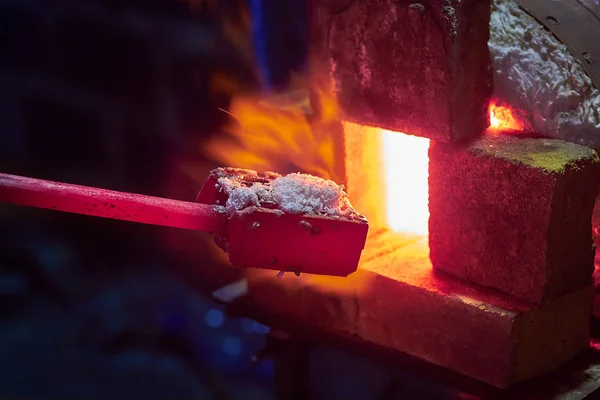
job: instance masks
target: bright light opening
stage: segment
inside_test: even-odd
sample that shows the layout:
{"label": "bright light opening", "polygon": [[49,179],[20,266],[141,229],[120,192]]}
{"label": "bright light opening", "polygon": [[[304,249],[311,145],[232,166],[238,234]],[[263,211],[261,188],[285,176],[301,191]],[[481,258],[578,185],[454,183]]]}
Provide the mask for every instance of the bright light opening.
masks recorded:
{"label": "bright light opening", "polygon": [[526,120],[523,116],[523,113],[518,110],[506,105],[502,105],[492,101],[489,106],[489,116],[490,122],[489,129],[491,132],[510,131],[522,131],[530,129]]}
{"label": "bright light opening", "polygon": [[428,157],[429,139],[404,134],[397,132],[382,130],[385,168],[387,221],[390,228],[395,231],[419,234],[427,234],[429,214],[428,203]]}

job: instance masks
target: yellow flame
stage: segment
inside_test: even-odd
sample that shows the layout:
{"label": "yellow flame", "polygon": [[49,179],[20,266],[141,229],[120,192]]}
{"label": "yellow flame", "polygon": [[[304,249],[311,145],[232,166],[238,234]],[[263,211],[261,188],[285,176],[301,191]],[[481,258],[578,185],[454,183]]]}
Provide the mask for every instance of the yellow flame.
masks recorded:
{"label": "yellow flame", "polygon": [[[301,171],[337,181],[341,183],[346,181],[345,176],[336,167],[339,161],[346,164],[346,173],[351,169],[347,166],[353,160],[343,160],[344,152],[341,147],[336,145],[336,131],[326,124],[337,121],[339,115],[336,100],[325,91],[319,91],[316,97],[321,107],[317,116],[311,109],[306,91],[301,89],[265,99],[258,95],[245,95],[236,97],[228,111],[232,117],[227,136],[216,136],[205,145],[204,151],[218,162],[230,166],[260,170],[270,170],[285,173]],[[370,204],[368,208],[383,207],[386,211],[387,226],[392,230],[405,233],[426,234],[428,230],[428,155],[429,139],[381,129],[381,151],[373,157],[372,164],[383,162],[383,187],[369,187],[361,188],[353,193],[378,192],[382,194],[379,204]],[[499,132],[505,130],[520,131],[525,129],[525,124],[512,108],[491,103],[490,107],[491,129]],[[368,214],[367,210],[358,210]]]}
{"label": "yellow flame", "polygon": [[515,132],[516,131],[520,132],[530,128],[526,120],[517,109],[495,101],[492,101],[489,106],[489,116],[490,122],[489,131],[494,132],[511,131]]}
{"label": "yellow flame", "polygon": [[[231,124],[226,130],[227,136],[217,135],[204,145],[204,152],[220,164],[263,171],[270,170],[283,173],[302,171],[342,183],[346,181],[345,175],[354,169],[347,166],[354,160],[345,160],[343,145],[338,145],[337,141],[344,138],[340,135],[353,135],[355,131],[342,132],[336,129],[339,116],[336,100],[325,90],[318,91],[315,96],[319,105],[318,114],[312,111],[306,91],[298,90],[267,98],[256,95],[246,95],[235,98],[229,110],[224,110],[231,115]],[[383,137],[379,142],[380,149],[368,162],[374,165],[384,162],[384,178],[373,182],[382,182],[381,187],[369,187],[359,188],[352,193],[381,193],[377,204],[370,204],[369,207],[386,208],[388,227],[395,231],[426,234],[428,227],[428,153],[429,140],[396,132],[370,129],[368,134],[379,134]],[[338,168],[339,163],[347,165],[345,171]],[[361,169],[369,168],[362,159]]]}
{"label": "yellow flame", "polygon": [[[202,145],[202,150],[210,159],[222,165],[265,171],[269,170],[282,173],[305,172],[342,183],[350,182],[346,175],[369,167],[365,162],[384,166],[371,168],[381,172],[381,179],[373,180],[373,187],[362,187],[353,191],[358,197],[367,193],[376,200],[368,203],[368,207],[384,209],[388,227],[396,231],[426,234],[428,229],[428,152],[429,140],[396,132],[381,130],[370,130],[369,134],[379,135],[381,140],[376,141],[381,149],[362,157],[360,168],[347,168],[354,160],[345,160],[344,143],[344,133],[339,122],[340,115],[335,97],[327,87],[317,90],[313,97],[313,105],[319,109],[313,110],[309,101],[308,90],[308,79],[296,77],[287,93],[266,97],[256,93],[242,93],[245,89],[241,82],[221,71],[216,71],[211,78],[211,91],[234,96],[230,108],[222,111],[230,116],[230,123],[224,128],[225,134],[215,135]],[[224,35],[249,66],[254,66],[250,37],[251,23],[247,10],[241,9],[237,17],[223,15],[221,23]],[[493,127],[503,127],[496,108],[489,108]],[[204,171],[190,164],[184,166],[190,175],[198,175],[201,182]],[[205,1],[205,5],[216,7],[216,1]],[[203,0],[188,0],[191,4],[200,5]]]}
{"label": "yellow flame", "polygon": [[241,95],[233,99],[230,109],[225,111],[231,116],[231,123],[225,129],[227,135],[216,135],[204,145],[204,152],[214,160],[225,165],[262,171],[270,170],[283,173],[300,171],[342,183],[343,177],[336,168],[336,160],[343,155],[337,151],[336,137],[330,124],[335,122],[336,110],[335,102],[323,95],[320,109],[318,114],[311,109],[307,90],[299,89],[266,98],[255,94]]}
{"label": "yellow flame", "polygon": [[[344,155],[343,133],[337,123],[339,118],[338,107],[334,96],[327,90],[319,90],[313,98],[318,105],[318,110],[313,110],[308,99],[308,80],[297,78],[287,93],[266,97],[253,93],[242,93],[245,89],[242,83],[222,71],[216,71],[211,78],[211,92],[233,95],[233,100],[228,110],[221,110],[230,115],[230,122],[225,129],[225,135],[216,135],[203,145],[202,150],[210,158],[220,164],[263,171],[269,170],[282,173],[305,172],[342,183],[348,181],[345,173],[370,167],[364,163],[365,158],[373,157],[372,165],[383,163],[383,169],[374,168],[384,176],[373,185],[383,187],[362,187],[354,193],[381,193],[382,197],[375,202],[369,202],[368,208],[380,207],[386,210],[387,225],[393,230],[421,234],[427,233],[429,212],[428,207],[428,153],[429,140],[391,131],[379,130],[381,151],[361,157],[360,168],[347,168],[354,160],[344,160]],[[241,6],[234,15],[220,14],[223,35],[239,54],[244,63],[255,71],[250,38],[251,23],[247,9]],[[529,128],[525,117],[518,110],[495,100],[489,105],[490,132],[521,131]],[[205,168],[187,164],[182,167],[200,183],[204,179]],[[192,8],[207,7],[217,8],[218,4],[216,0],[187,0]]]}

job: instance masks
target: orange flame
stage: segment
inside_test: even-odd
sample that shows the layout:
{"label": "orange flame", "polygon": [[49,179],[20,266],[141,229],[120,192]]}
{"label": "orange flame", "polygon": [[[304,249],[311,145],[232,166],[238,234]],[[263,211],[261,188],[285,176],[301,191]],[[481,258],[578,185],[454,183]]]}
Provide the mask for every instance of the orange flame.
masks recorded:
{"label": "orange flame", "polygon": [[[282,173],[305,172],[348,185],[348,192],[354,205],[379,227],[380,210],[386,210],[384,227],[400,232],[422,234],[427,233],[428,217],[428,151],[429,140],[400,133],[352,124],[355,128],[350,129],[340,123],[337,101],[330,91],[317,90],[312,99],[318,102],[318,114],[311,107],[307,90],[299,89],[276,96],[266,97],[248,94],[235,97],[229,110],[224,112],[231,115],[231,124],[226,128],[227,135],[216,135],[203,146],[204,153],[220,164],[263,171],[270,170]],[[368,170],[378,176],[366,179]]]}
{"label": "orange flame", "polygon": [[337,110],[336,102],[322,91],[320,95],[321,109],[318,116],[311,108],[308,93],[301,85],[293,85],[299,89],[289,91],[283,94],[266,97],[252,94],[240,95],[234,98],[228,111],[222,110],[231,116],[231,123],[225,129],[227,135],[216,135],[204,145],[203,150],[209,157],[225,165],[262,171],[271,170],[282,173],[301,171],[339,182],[344,182],[338,167],[340,152],[336,136],[327,124],[334,121]]}
{"label": "orange flame", "polygon": [[[203,153],[218,164],[264,171],[270,170],[282,173],[305,172],[342,183],[350,182],[352,174],[361,175],[371,165],[384,180],[383,184],[359,185],[355,193],[362,198],[366,192],[377,193],[373,202],[366,209],[387,208],[387,226],[394,230],[419,233],[427,233],[428,210],[427,206],[428,140],[395,132],[380,130],[374,145],[368,145],[365,137],[374,137],[372,131],[359,132],[369,128],[359,126],[351,132],[344,132],[339,123],[338,104],[329,90],[318,90],[314,99],[318,100],[318,112],[312,109],[309,101],[307,80],[296,79],[287,93],[267,97],[254,93],[244,93],[248,86],[221,70],[212,74],[211,92],[232,96],[233,100],[228,110],[220,110],[230,116],[230,122],[225,129],[225,135],[215,135],[200,147]],[[253,58],[250,38],[251,24],[248,11],[241,3],[235,15],[219,14],[223,34],[248,67],[255,71],[255,79],[260,80]],[[489,106],[490,132],[522,132],[530,128],[524,113],[494,99]],[[190,163],[181,166],[191,177],[202,183],[208,170],[205,166],[198,167]],[[187,0],[192,10],[206,7],[218,10],[218,0]],[[355,143],[360,154],[346,155],[348,140]],[[369,210],[358,210],[365,213]]]}
{"label": "orange flame", "polygon": [[[252,23],[247,5],[242,1],[234,1],[235,5],[224,12],[219,6],[218,0],[184,0],[194,12],[204,8],[213,12],[219,23],[223,37],[241,59],[243,68],[253,72],[254,82],[244,82],[223,70],[213,71],[210,79],[210,91],[212,95],[223,95],[232,99],[229,109],[219,109],[230,116],[230,121],[220,134],[215,135],[201,146],[201,151],[210,159],[221,165],[265,171],[269,170],[282,173],[304,172],[343,183],[343,145],[341,127],[334,134],[337,112],[337,104],[332,95],[327,95],[325,90],[315,90],[314,96],[319,99],[318,110],[312,110],[309,99],[308,79],[294,76],[285,93],[269,96],[258,93],[256,88],[261,80],[253,53],[251,38]],[[183,162],[181,167],[190,177],[200,183],[205,172],[205,166],[190,162]]]}
{"label": "orange flame", "polygon": [[524,116],[517,110],[507,105],[492,101],[489,106],[489,114],[490,122],[489,131],[494,132],[508,131],[519,132],[525,131],[529,126]]}

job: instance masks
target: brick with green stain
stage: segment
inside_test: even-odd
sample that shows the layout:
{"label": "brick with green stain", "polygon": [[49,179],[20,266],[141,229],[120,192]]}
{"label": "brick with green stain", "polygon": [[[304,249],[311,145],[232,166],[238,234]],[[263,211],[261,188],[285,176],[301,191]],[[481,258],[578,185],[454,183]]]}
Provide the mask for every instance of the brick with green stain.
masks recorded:
{"label": "brick with green stain", "polygon": [[557,140],[526,138],[486,134],[474,141],[464,144],[453,144],[432,143],[430,150],[429,192],[430,218],[429,222],[431,259],[434,267],[480,285],[496,289],[512,296],[539,303],[579,288],[591,282],[594,252],[592,244],[591,213],[600,184],[600,160],[597,153],[589,148]]}

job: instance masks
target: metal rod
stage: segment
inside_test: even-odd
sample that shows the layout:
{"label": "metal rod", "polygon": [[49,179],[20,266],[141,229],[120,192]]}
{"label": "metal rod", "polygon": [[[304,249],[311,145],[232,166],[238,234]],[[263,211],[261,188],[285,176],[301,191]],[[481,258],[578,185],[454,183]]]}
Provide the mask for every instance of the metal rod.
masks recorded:
{"label": "metal rod", "polygon": [[227,230],[227,218],[216,212],[211,205],[176,200],[77,185],[0,173],[0,202],[86,215],[104,218],[156,225],[224,234]]}

